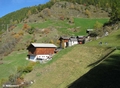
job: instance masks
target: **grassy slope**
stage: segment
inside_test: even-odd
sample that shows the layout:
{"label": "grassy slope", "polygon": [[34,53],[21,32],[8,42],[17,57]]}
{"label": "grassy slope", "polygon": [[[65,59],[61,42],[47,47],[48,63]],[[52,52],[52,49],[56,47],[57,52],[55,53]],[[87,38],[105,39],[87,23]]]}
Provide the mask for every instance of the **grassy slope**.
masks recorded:
{"label": "grassy slope", "polygon": [[[75,17],[74,22],[73,24],[69,24],[67,20],[62,21],[58,20],[59,21],[55,20],[57,21],[53,20],[48,20],[44,22],[36,23],[28,23],[28,25],[36,28],[42,28],[40,29],[45,28],[49,27],[47,28],[51,27],[49,28],[55,28],[60,32],[67,35],[73,35],[71,34],[78,35],[86,35],[86,29],[91,29],[95,26],[94,25],[97,21],[103,24],[104,23],[108,21],[109,20],[105,18],[101,19],[99,19],[95,18],[97,19],[90,18],[92,19],[86,18],[76,18]],[[74,32],[67,29],[71,28],[77,28],[78,26],[78,31],[80,32]],[[23,24],[20,24],[17,26],[22,27]]]}
{"label": "grassy slope", "polygon": [[[25,60],[27,53],[25,49],[25,51],[23,50],[21,51],[14,51],[9,55],[4,58],[3,63],[4,64],[0,65],[0,79],[5,78],[7,78],[10,74],[14,74],[18,66],[23,66],[27,64],[29,62]],[[44,23],[41,23],[29,24],[39,28],[43,28],[50,27],[54,25],[58,30],[64,33],[64,32],[66,28],[70,28],[80,26],[84,27],[78,23],[81,23],[81,19],[77,19],[79,20],[75,20],[75,24],[71,25],[70,25],[65,21],[56,22],[52,21],[48,21]],[[64,54],[67,59],[68,57],[67,62],[69,58],[68,56],[70,55],[65,53],[69,52],[67,51],[72,51],[72,47],[70,50],[68,49],[66,49],[61,52],[57,55],[55,55],[54,59],[56,59],[55,62],[56,64],[57,59],[58,59],[64,56]],[[18,29],[20,32],[21,28],[22,30],[23,24],[19,24],[17,28],[14,30],[12,31],[16,32],[14,31],[18,32]],[[23,40],[22,40],[23,42],[28,40],[28,36],[30,38],[31,35],[26,34],[23,36]],[[78,56],[75,58],[77,58],[79,62],[79,57],[81,57],[81,55],[74,55],[73,53],[73,58],[70,59],[73,60],[74,56]],[[82,49],[82,48],[86,50],[88,48],[85,48],[86,46],[85,47],[83,46],[80,48],[80,53]],[[39,73],[34,74],[38,76],[42,74],[38,72]],[[86,54],[91,52],[83,52],[82,50],[82,54],[86,53]],[[49,63],[47,63],[51,65],[50,63],[54,64],[53,65],[55,64],[51,63],[55,61],[53,60],[52,60],[53,61]],[[82,74],[87,71],[88,71],[88,69],[84,71],[83,72]],[[67,29],[65,33],[68,33],[69,32]],[[86,22],[83,18],[82,21],[83,19],[82,23],[84,21]],[[48,65],[46,66],[45,67],[47,70],[47,66],[50,66]],[[19,47],[22,43],[21,41],[20,45],[18,45]],[[68,63],[70,62],[66,63],[64,64],[70,64]],[[44,67],[43,66],[42,64],[41,67]],[[92,62],[87,61],[90,63]],[[59,26],[63,25],[62,26],[62,27]],[[71,32],[70,32],[71,34],[73,33]],[[76,47],[77,51],[79,48],[77,49]],[[43,68],[43,72],[44,70],[44,68]],[[65,71],[64,69],[63,73]],[[62,72],[61,76],[63,74]],[[96,56],[97,58],[97,53]],[[60,64],[62,63],[61,61]],[[60,68],[61,69],[64,67]],[[91,25],[93,25],[92,23]],[[78,45],[77,47],[79,47]],[[76,51],[75,49],[74,51]],[[58,61],[60,61],[59,59]],[[89,19],[88,20],[89,22]],[[105,20],[106,22],[106,19]],[[65,66],[66,68],[66,65]],[[67,71],[67,68],[66,69]]]}
{"label": "grassy slope", "polygon": [[119,77],[120,73],[120,50],[116,50],[116,51],[112,53],[109,57],[100,64],[94,68],[92,69],[88,72],[82,76],[78,78],[73,82],[70,84],[68,88],[119,88],[120,86],[120,75]]}
{"label": "grassy slope", "polygon": [[[91,68],[87,67],[89,64],[94,62],[100,59],[101,58],[97,58],[102,55],[105,50],[104,48],[100,47],[88,47],[85,45],[76,45],[76,46],[68,48],[64,50],[63,50],[54,56],[53,61],[54,59],[54,63],[49,62],[48,64],[43,67],[39,66],[36,68],[24,78],[26,78],[26,80],[36,80],[35,84],[32,85],[31,88],[38,88],[36,87],[41,86],[42,88],[46,88],[51,86],[51,88],[64,88],[79,77],[80,76],[81,76],[91,69]],[[55,60],[56,59],[58,60]]]}
{"label": "grassy slope", "polygon": [[[43,88],[51,87],[52,88],[63,88],[67,87],[72,88],[84,88],[87,86],[92,86],[89,88],[93,88],[97,85],[96,82],[100,85],[96,87],[99,88],[101,88],[102,87],[99,81],[96,81],[99,80],[100,79],[100,81],[104,82],[104,73],[103,75],[102,72],[103,71],[104,72],[106,73],[106,70],[109,71],[110,73],[111,71],[111,76],[115,76],[114,73],[112,73],[111,70],[109,70],[113,65],[114,67],[118,60],[119,61],[120,54],[118,53],[120,52],[119,50],[114,52],[109,58],[104,61],[110,60],[108,59],[111,58],[111,56],[117,55],[117,57],[113,57],[112,56],[112,61],[111,61],[106,64],[109,64],[113,61],[115,60],[115,62],[109,66],[111,67],[109,68],[108,68],[104,70],[103,68],[105,68],[106,65],[103,67],[99,67],[101,68],[99,70],[95,69],[95,74],[94,72],[93,70],[92,75],[88,73],[91,71],[92,67],[88,65],[95,62],[99,60],[102,55],[106,52],[108,51],[104,49],[106,48],[104,47],[110,47],[108,46],[100,46],[95,42],[100,41],[98,40],[96,41],[90,42],[84,45],[79,45],[72,47],[66,49],[58,53],[59,56],[55,55],[53,59],[56,59],[57,56],[57,60],[54,61],[54,63],[48,64],[41,68],[41,67],[36,68],[35,70],[26,76],[26,80],[36,80],[36,82],[30,87],[32,88],[36,88],[39,86],[41,86]],[[120,30],[117,30],[117,31],[106,37],[100,40],[104,40],[105,41],[109,40],[109,42],[109,43],[113,43],[114,46],[112,47],[119,45],[120,41],[118,39],[119,32]],[[79,79],[83,81],[83,84],[79,85]],[[98,73],[99,71],[102,75],[102,79],[100,78]],[[85,76],[85,77],[84,76],[85,72],[87,75],[87,77]],[[92,81],[92,77],[95,78]],[[107,82],[109,80],[106,78]],[[88,85],[91,83],[93,85]],[[103,70],[101,72],[100,70],[102,69]],[[113,71],[115,68],[113,67]],[[118,67],[116,68],[119,68],[119,64]],[[94,77],[94,73],[95,75],[95,77]],[[107,75],[108,79],[110,75],[108,77]],[[95,81],[94,81],[95,79],[97,80]],[[108,39],[112,39],[110,40]],[[114,44],[113,42],[114,40]],[[93,45],[94,43],[94,47]],[[94,67],[96,68],[98,67]],[[84,82],[85,80],[85,84]],[[110,84],[109,82],[108,84]],[[119,41],[116,41],[117,40]],[[118,77],[118,74],[117,75]],[[69,86],[70,85],[72,86]],[[106,74],[105,75],[106,76]]]}
{"label": "grassy slope", "polygon": [[[95,67],[82,76],[81,76],[75,80],[75,81],[70,84],[68,88],[119,88],[120,86],[120,76],[119,78],[120,70],[120,64],[119,66],[120,60],[120,50],[117,50],[115,51],[101,63],[99,64]],[[108,36],[104,38],[99,39],[93,42],[90,42],[85,45],[90,46],[98,46],[98,42],[102,41],[103,43],[101,46],[106,47],[119,47],[120,42],[119,37],[120,39],[120,30],[117,30],[115,31]],[[108,44],[107,45],[103,44],[106,42],[108,42]]]}
{"label": "grassy slope", "polygon": [[95,18],[97,19],[90,18],[92,19],[82,18],[75,18],[75,26],[81,27],[80,28],[80,33],[76,33],[78,34],[76,35],[81,34],[85,35],[86,29],[94,29],[94,26],[96,22],[98,22],[102,24],[108,21],[108,19],[99,19]]}
{"label": "grassy slope", "polygon": [[24,66],[28,64],[28,61],[24,58],[26,58],[27,52],[25,51],[14,51],[14,52],[10,54],[6,57],[4,58],[3,62],[4,63],[0,65],[0,71],[1,69],[0,74],[0,79],[5,79],[11,74],[15,74],[17,70],[17,67],[20,66]]}
{"label": "grassy slope", "polygon": [[[110,35],[103,38],[101,38],[97,40],[93,41],[95,42],[90,42],[86,44],[92,46],[98,46],[100,41],[101,42],[103,43],[102,46],[109,47],[116,47],[120,46],[120,38],[119,40],[120,36],[120,30],[116,30],[114,31],[110,34]],[[108,44],[105,44],[106,43]]]}

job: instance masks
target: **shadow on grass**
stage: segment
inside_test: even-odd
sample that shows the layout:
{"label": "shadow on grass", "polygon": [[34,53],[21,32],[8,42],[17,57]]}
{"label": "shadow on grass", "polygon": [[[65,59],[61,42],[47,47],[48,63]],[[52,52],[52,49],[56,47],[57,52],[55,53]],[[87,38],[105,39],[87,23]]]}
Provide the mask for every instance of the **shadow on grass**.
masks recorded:
{"label": "shadow on grass", "polygon": [[68,88],[120,88],[120,54],[114,54],[116,55],[111,55],[110,57],[94,68],[90,70],[90,71],[81,77],[79,78],[68,86]]}
{"label": "shadow on grass", "polygon": [[120,34],[116,36],[118,37],[116,38],[120,38]]}
{"label": "shadow on grass", "polygon": [[101,59],[87,66],[88,67],[94,66],[93,67],[97,65],[105,59],[113,52],[117,49],[111,49],[109,52],[101,57],[100,56]]}

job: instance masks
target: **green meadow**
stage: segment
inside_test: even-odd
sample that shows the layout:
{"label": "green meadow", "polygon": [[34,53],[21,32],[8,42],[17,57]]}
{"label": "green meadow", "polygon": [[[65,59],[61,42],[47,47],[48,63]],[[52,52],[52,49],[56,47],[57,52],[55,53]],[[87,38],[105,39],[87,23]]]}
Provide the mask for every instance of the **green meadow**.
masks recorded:
{"label": "green meadow", "polygon": [[27,54],[27,52],[22,50],[23,51],[15,51],[11,53],[7,56],[6,56],[2,62],[4,64],[0,64],[0,71],[1,69],[0,74],[0,79],[8,79],[9,75],[14,74],[16,74],[17,70],[18,67],[21,66],[27,66],[29,62],[26,60]]}
{"label": "green meadow", "polygon": [[100,38],[96,40],[93,41],[95,42],[90,42],[86,43],[89,47],[89,45],[92,46],[98,46],[100,41],[101,43],[102,41],[102,45],[100,46],[107,47],[116,47],[117,48],[118,47],[119,49],[120,43],[120,38],[119,40],[120,36],[120,30],[116,30],[114,31],[110,34],[109,35],[104,37],[105,38]]}
{"label": "green meadow", "polygon": [[[36,28],[41,28],[39,29],[46,28],[55,28],[56,29],[61,33],[65,35],[86,35],[86,29],[94,29],[94,26],[96,22],[98,22],[102,24],[106,23],[106,21],[107,23],[109,19],[105,18],[97,19],[99,18],[74,18],[74,23],[69,23],[68,20],[63,20],[65,21],[59,20],[48,20],[43,22],[33,23],[28,23],[29,26]],[[22,29],[23,25],[24,24],[18,24],[18,28],[21,29]],[[75,31],[73,30],[76,29]]]}

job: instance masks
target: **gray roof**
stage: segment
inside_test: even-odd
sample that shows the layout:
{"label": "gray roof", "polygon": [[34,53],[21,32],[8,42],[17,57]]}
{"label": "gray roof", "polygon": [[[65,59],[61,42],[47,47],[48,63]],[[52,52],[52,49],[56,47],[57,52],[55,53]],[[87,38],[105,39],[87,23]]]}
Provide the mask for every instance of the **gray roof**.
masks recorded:
{"label": "gray roof", "polygon": [[71,41],[77,41],[77,38],[70,38]]}
{"label": "gray roof", "polygon": [[71,37],[60,37],[64,39],[69,39]]}
{"label": "gray roof", "polygon": [[56,45],[49,43],[30,43],[35,47],[58,47]]}
{"label": "gray roof", "polygon": [[95,29],[87,29],[87,31],[93,31]]}

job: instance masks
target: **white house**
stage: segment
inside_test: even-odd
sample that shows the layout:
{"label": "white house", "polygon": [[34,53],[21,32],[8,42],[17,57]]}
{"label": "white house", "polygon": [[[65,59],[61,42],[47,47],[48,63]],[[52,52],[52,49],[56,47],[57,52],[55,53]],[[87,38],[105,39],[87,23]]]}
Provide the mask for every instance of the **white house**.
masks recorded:
{"label": "white house", "polygon": [[78,41],[76,37],[71,37],[68,42],[69,46],[72,46],[78,44]]}

